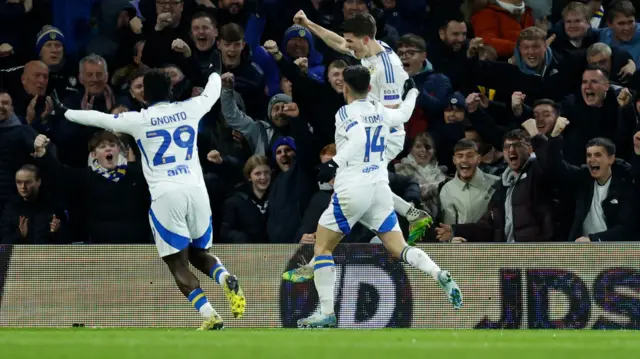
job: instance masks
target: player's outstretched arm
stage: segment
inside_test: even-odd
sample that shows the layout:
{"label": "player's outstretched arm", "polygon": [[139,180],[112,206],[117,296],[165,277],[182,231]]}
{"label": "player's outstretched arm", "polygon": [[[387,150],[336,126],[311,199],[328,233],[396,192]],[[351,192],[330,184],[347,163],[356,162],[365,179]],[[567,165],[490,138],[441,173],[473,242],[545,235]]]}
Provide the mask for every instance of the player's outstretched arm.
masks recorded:
{"label": "player's outstretched arm", "polygon": [[409,90],[405,99],[400,105],[397,109],[385,108],[385,117],[389,120],[391,128],[402,125],[407,122],[410,118],[414,110],[415,106],[416,100],[419,94],[418,90],[414,88],[414,89]]}
{"label": "player's outstretched arm", "polygon": [[116,115],[108,114],[92,110],[66,110],[64,114],[65,118],[68,120],[82,125],[98,127],[115,132],[120,132],[128,134],[132,134],[132,130],[135,128],[135,124],[139,123],[140,114],[136,112],[128,112]]}
{"label": "player's outstretched arm", "polygon": [[347,43],[345,39],[339,35],[316,24],[307,18],[304,11],[300,10],[294,17],[294,23],[298,24],[305,27],[311,31],[314,35],[318,37],[330,47],[334,50],[343,54],[351,54],[351,51],[347,47]]}

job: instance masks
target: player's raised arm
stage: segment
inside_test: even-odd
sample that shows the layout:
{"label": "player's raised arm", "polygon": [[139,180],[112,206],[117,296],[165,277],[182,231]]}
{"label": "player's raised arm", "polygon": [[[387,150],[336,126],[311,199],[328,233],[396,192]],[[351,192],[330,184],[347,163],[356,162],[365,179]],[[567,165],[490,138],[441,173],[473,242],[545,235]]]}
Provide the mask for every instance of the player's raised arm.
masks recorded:
{"label": "player's raised arm", "polygon": [[385,108],[384,109],[385,118],[389,121],[391,127],[401,126],[409,120],[414,110],[415,106],[416,100],[419,94],[418,90],[412,87],[407,93],[405,100],[400,105],[397,109]]}
{"label": "player's raised arm", "polygon": [[305,27],[311,31],[314,35],[318,37],[330,47],[334,50],[343,54],[351,54],[351,51],[347,47],[347,43],[345,39],[339,35],[316,24],[307,18],[305,12],[301,10],[294,16],[294,23]]}
{"label": "player's raised arm", "polygon": [[220,97],[222,86],[221,78],[219,74],[214,72],[209,76],[208,81],[201,95],[200,95],[189,100],[189,103],[192,104],[192,111],[196,112],[199,111],[202,113],[200,117],[201,117],[208,113]]}

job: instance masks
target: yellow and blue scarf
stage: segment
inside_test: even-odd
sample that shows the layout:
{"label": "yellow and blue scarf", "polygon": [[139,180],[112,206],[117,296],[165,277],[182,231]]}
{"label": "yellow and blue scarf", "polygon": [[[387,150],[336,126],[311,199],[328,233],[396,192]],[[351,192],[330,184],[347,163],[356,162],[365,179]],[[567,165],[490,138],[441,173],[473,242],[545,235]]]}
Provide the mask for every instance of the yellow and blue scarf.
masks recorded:
{"label": "yellow and blue scarf", "polygon": [[100,165],[97,159],[89,155],[88,162],[89,167],[96,173],[115,183],[119,182],[126,175],[128,163],[127,160],[121,152],[118,156],[118,162],[115,168],[111,170],[106,169]]}

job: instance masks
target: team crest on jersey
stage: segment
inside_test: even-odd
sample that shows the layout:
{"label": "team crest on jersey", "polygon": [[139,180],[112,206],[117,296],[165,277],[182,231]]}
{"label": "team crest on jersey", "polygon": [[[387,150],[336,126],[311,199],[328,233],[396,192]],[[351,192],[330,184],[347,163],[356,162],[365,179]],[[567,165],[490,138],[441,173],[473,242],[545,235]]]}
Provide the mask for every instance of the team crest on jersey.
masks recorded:
{"label": "team crest on jersey", "polygon": [[69,82],[72,87],[75,87],[77,84],[77,79],[74,77],[69,77]]}
{"label": "team crest on jersey", "polygon": [[371,75],[373,75],[373,74],[375,70],[375,66],[372,65],[368,67],[369,70]]}

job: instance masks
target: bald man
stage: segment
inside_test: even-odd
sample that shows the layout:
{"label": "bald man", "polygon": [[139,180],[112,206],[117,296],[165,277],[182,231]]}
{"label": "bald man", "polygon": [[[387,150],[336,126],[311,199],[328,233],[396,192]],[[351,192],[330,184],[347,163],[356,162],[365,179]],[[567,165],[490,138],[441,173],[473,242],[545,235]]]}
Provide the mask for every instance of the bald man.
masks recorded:
{"label": "bald man", "polygon": [[23,73],[21,77],[21,82],[26,93],[32,96],[44,96],[47,90],[49,75],[49,70],[47,65],[41,61],[32,61],[27,63],[24,67]]}

